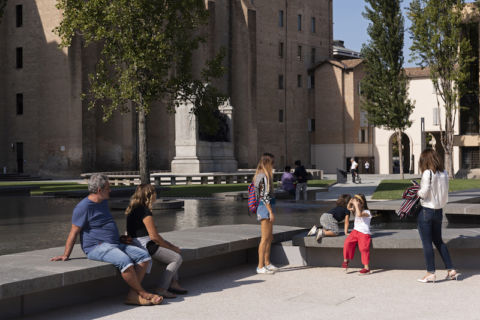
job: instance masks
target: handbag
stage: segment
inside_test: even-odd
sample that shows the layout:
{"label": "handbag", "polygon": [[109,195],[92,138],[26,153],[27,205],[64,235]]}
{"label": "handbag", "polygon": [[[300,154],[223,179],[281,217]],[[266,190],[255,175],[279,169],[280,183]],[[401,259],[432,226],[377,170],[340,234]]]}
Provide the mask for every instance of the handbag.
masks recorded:
{"label": "handbag", "polygon": [[417,198],[417,200],[407,215],[409,216],[407,217],[412,217],[417,218],[417,217],[420,212],[422,208],[420,201],[420,198]]}
{"label": "handbag", "polygon": [[147,242],[146,247],[149,254],[151,255],[155,254],[155,253],[159,247],[160,246],[153,241],[151,240]]}

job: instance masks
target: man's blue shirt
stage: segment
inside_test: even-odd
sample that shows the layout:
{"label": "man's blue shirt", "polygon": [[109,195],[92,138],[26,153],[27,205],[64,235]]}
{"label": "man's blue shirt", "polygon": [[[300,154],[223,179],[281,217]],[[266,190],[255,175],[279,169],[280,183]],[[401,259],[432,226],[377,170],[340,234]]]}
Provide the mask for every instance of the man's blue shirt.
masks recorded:
{"label": "man's blue shirt", "polygon": [[107,200],[97,203],[90,200],[86,197],[76,205],[73,211],[72,224],[81,227],[80,238],[82,249],[86,254],[97,245],[101,243],[109,243],[116,244],[120,243],[118,229],[109,209]]}

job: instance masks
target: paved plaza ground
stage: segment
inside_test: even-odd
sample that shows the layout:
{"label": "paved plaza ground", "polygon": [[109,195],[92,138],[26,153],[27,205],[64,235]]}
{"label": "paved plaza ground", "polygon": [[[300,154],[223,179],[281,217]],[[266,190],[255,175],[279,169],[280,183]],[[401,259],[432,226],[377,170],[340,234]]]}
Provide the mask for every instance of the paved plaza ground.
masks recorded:
{"label": "paved plaza ground", "polygon": [[160,306],[134,307],[122,304],[124,296],[117,296],[100,300],[93,303],[85,304],[37,315],[25,319],[212,319],[370,319],[480,319],[477,303],[480,295],[480,270],[462,270],[463,276],[460,281],[449,281],[441,279],[447,274],[444,270],[439,270],[437,274],[439,278],[437,282],[425,284],[415,281],[424,274],[424,270],[375,270],[371,275],[359,276],[357,267],[346,274],[339,268],[311,267],[285,267],[272,276],[254,274],[255,265],[243,265],[235,268],[182,280],[183,285],[191,290],[189,294],[180,298],[168,300]]}

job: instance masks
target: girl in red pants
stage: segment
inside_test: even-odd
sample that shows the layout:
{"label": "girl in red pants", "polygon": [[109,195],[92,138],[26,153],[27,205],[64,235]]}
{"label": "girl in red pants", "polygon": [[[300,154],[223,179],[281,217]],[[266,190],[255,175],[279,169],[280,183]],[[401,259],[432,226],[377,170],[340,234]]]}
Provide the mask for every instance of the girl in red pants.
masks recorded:
{"label": "girl in red pants", "polygon": [[371,214],[368,208],[364,194],[357,194],[352,198],[346,208],[355,214],[354,230],[349,234],[345,241],[343,250],[344,260],[341,267],[347,271],[349,261],[353,259],[357,242],[361,256],[361,260],[365,267],[360,272],[360,274],[370,274],[369,262],[371,237],[370,228]]}

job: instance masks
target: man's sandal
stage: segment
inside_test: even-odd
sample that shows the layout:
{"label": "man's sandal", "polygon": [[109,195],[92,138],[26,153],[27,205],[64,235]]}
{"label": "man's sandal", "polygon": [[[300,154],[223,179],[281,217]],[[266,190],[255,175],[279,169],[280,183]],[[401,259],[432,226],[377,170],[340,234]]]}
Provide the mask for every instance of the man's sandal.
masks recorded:
{"label": "man's sandal", "polygon": [[144,306],[157,305],[162,303],[163,299],[164,298],[157,295],[152,294],[149,298],[144,298],[135,292],[131,293],[128,294],[126,299],[124,303],[128,305],[135,305]]}

